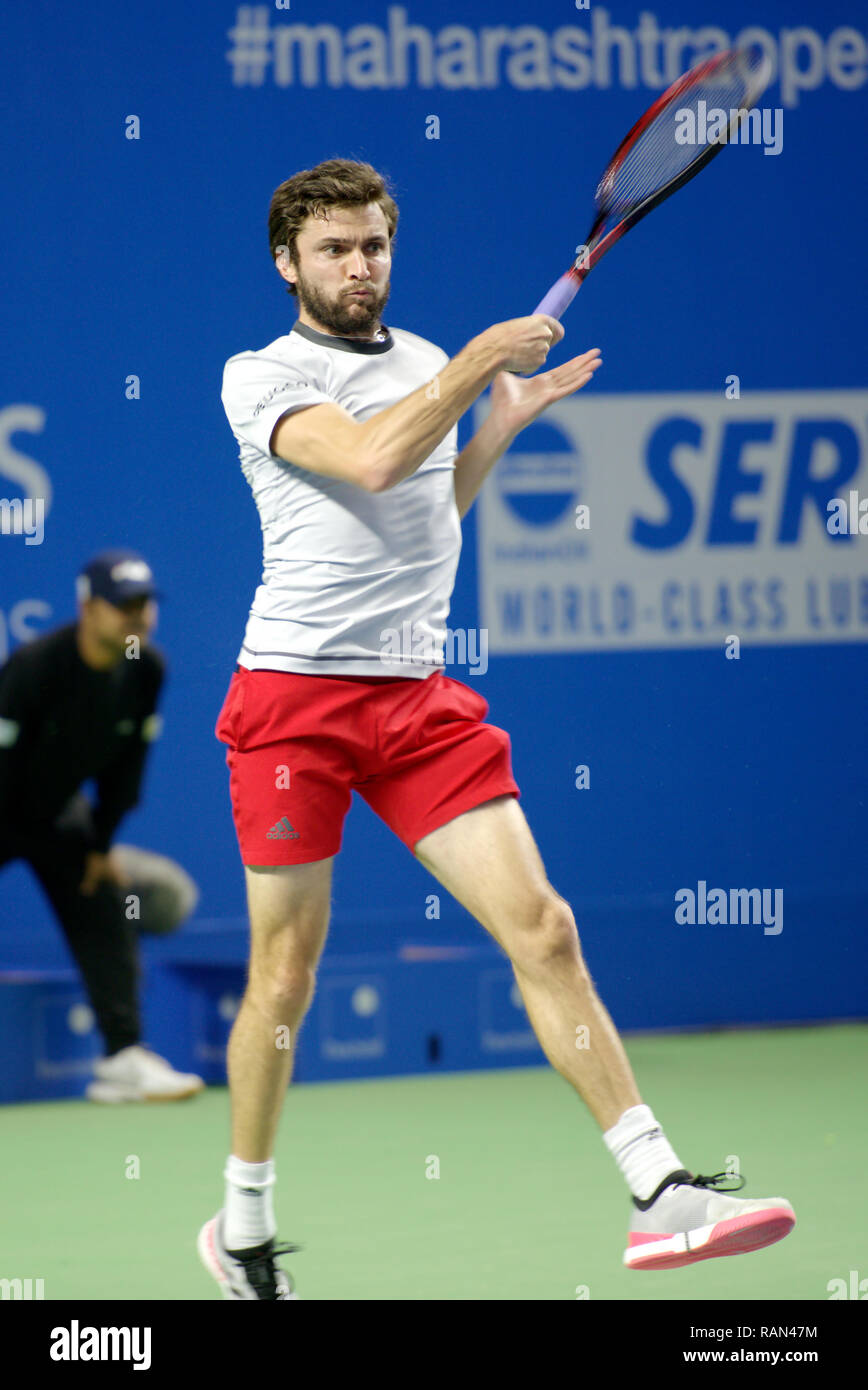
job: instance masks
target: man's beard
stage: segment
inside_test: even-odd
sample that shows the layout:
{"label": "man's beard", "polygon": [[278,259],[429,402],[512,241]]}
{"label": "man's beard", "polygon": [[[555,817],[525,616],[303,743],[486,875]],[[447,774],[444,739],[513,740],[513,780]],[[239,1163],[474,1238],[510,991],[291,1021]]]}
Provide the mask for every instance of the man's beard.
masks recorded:
{"label": "man's beard", "polygon": [[365,287],[371,292],[368,300],[351,299],[344,293],[335,303],[328,299],[300,275],[296,281],[299,302],[305,311],[328,331],[337,335],[369,337],[378,325],[381,314],[389,298],[390,280],[380,292],[369,285]]}

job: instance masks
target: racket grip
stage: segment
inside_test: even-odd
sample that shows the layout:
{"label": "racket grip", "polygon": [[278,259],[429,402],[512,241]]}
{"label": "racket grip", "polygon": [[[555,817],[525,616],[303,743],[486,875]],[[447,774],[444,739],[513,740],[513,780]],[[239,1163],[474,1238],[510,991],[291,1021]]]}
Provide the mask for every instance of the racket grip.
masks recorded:
{"label": "racket grip", "polygon": [[535,314],[547,314],[559,320],[579,290],[580,282],[568,271],[554,284],[534,311]]}

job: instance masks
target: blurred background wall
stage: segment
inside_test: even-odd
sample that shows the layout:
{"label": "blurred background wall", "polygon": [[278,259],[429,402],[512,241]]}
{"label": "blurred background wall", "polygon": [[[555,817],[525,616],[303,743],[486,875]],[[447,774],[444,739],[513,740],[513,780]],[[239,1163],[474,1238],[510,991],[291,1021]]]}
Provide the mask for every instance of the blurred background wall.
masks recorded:
{"label": "blurred background wall", "polygon": [[[770,140],[734,147],[621,243],[581,289],[549,366],[596,345],[605,360],[592,385],[520,436],[468,516],[452,611],[451,674],[485,694],[493,721],[509,731],[522,802],[554,886],[572,903],[593,975],[620,1026],[649,1027],[860,1016],[865,1010],[868,534],[829,534],[827,501],[868,499],[864,240],[866,189],[856,159],[868,107],[866,13],[842,0],[716,4],[463,3],[235,5],[230,3],[58,6],[35,0],[6,14],[4,365],[0,377],[0,497],[46,499],[42,543],[0,534],[0,657],[74,616],[74,573],[91,552],[118,544],[142,550],[166,593],[156,638],[169,663],[164,732],[148,767],[144,799],[118,837],[176,857],[199,882],[198,939],[244,925],[243,875],[230,816],[227,769],[213,732],[260,572],[259,523],[219,398],[224,359],[289,331],[296,312],[270,260],[265,222],[272,189],[293,173],[334,155],[369,161],[390,179],[401,212],[386,323],[426,336],[452,355],[488,324],[531,312],[587,232],[596,180],[622,136],[660,90],[702,55],[739,37],[766,45],[778,74],[764,99]],[[335,869],[335,915],[326,959],[413,942],[464,948],[485,945],[481,929],[439,888],[357,797]],[[0,876],[0,965],[61,963],[64,947],[35,885],[20,864]],[[676,893],[703,888],[781,890],[776,923],[677,922]],[[462,446],[485,415],[485,397],[461,423]]]}

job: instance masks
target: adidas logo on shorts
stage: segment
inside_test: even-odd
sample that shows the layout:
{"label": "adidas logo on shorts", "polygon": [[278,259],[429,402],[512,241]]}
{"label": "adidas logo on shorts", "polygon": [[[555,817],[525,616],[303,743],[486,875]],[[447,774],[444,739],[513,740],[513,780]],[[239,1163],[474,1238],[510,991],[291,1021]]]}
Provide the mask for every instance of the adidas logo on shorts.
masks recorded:
{"label": "adidas logo on shorts", "polygon": [[273,839],[280,839],[299,838],[299,833],[294,829],[286,816],[284,816],[266,833],[266,838]]}

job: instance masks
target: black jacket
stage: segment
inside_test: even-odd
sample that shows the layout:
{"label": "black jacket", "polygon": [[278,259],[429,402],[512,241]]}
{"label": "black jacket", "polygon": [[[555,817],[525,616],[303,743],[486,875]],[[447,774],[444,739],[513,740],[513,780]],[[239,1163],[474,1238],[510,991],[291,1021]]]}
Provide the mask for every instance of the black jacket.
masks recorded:
{"label": "black jacket", "polygon": [[122,817],[137,804],[148,747],[160,728],[156,708],[166,669],[162,655],[152,646],[142,643],[138,659],[123,658],[111,671],[95,671],[83,662],[76,646],[76,624],[70,624],[17,649],[0,670],[0,841],[46,831],[85,781],[94,779],[97,793],[91,849],[106,853]]}

